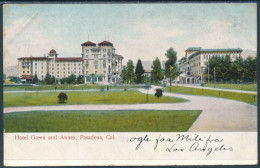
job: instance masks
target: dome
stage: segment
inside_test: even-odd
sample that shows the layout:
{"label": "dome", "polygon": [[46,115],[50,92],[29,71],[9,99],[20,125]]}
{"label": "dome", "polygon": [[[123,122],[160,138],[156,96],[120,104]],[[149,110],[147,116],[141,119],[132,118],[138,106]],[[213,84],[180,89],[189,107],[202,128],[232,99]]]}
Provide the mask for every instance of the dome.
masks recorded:
{"label": "dome", "polygon": [[56,52],[53,48],[50,52],[50,54],[56,54]]}

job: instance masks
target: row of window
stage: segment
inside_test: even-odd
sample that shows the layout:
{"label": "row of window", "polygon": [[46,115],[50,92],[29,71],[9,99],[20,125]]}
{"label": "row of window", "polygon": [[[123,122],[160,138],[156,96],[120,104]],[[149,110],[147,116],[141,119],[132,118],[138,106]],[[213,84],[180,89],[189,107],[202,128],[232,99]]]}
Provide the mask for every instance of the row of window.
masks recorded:
{"label": "row of window", "polygon": [[[85,49],[85,52],[88,53],[89,53],[90,50],[89,49]],[[102,49],[104,50],[99,50],[105,52],[106,52],[106,50],[107,49]],[[98,52],[100,51],[98,50],[93,50],[93,52],[99,51]],[[107,50],[109,53],[110,51],[110,49]]]}
{"label": "row of window", "polygon": [[[67,65],[65,64],[60,64],[56,63],[57,66],[61,65],[62,67],[62,65],[65,66]],[[73,66],[73,64],[69,64],[68,62],[67,66],[71,66],[69,65]],[[50,64],[50,66],[54,66],[54,64]],[[74,66],[77,66],[77,64],[74,64]],[[78,64],[78,66],[81,66],[81,64]]]}
{"label": "row of window", "polygon": [[[73,75],[73,72],[68,71],[67,73],[69,74],[72,73]],[[62,72],[64,73],[61,72],[61,74],[66,74],[66,71]],[[52,74],[54,74],[53,70],[51,73]],[[81,73],[81,71],[77,71],[79,72],[80,75]],[[74,71],[74,75],[75,73],[76,75],[76,71]],[[56,73],[59,74],[59,71]]]}
{"label": "row of window", "polygon": [[[93,54],[94,56],[94,58],[99,58],[99,55],[97,54]],[[89,58],[89,55],[85,55],[85,58]],[[106,58],[106,55],[104,53],[103,58]],[[110,58],[110,55],[108,55],[108,58]]]}
{"label": "row of window", "polygon": [[[74,70],[77,70],[77,68],[76,67],[74,67]],[[81,70],[81,67],[78,68],[79,70]],[[58,67],[57,70],[61,70]],[[63,68],[63,70],[66,70],[66,68]],[[54,70],[54,68],[52,68],[51,70]],[[70,70],[70,68],[67,68],[68,70]],[[71,68],[71,71],[73,68]],[[61,69],[62,69],[62,68]]]}

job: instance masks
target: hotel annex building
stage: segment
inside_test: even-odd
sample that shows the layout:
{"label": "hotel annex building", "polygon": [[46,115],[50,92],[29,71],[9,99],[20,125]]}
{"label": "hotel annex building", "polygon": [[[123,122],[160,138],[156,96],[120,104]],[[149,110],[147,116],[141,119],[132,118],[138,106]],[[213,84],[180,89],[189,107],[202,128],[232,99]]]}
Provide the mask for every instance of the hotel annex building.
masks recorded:
{"label": "hotel annex building", "polygon": [[38,79],[43,80],[47,73],[59,80],[59,79],[67,77],[73,74],[77,77],[83,75],[85,83],[89,83],[93,80],[99,83],[115,83],[119,80],[122,69],[122,64],[123,56],[115,54],[115,49],[116,50],[111,42],[105,41],[98,44],[88,41],[82,44],[81,43],[82,49],[81,57],[58,57],[58,53],[53,49],[49,52],[47,57],[24,57],[18,58],[19,77],[23,80],[29,81],[32,80],[33,76],[37,75]]}
{"label": "hotel annex building", "polygon": [[203,76],[208,60],[212,57],[224,57],[228,55],[231,57],[231,58],[233,62],[236,58],[241,56],[242,51],[243,50],[239,48],[221,49],[203,49],[200,47],[192,47],[185,50],[185,56],[180,59],[179,62],[179,66],[181,74],[180,74],[179,78],[179,82],[182,83],[201,83],[203,80]]}

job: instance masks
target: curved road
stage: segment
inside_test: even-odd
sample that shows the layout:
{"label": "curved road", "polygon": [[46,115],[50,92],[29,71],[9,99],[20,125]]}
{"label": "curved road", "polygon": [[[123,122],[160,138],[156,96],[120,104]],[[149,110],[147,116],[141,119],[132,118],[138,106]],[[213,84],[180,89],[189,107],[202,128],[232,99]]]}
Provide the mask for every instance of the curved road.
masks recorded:
{"label": "curved road", "polygon": [[[216,131],[223,132],[242,132],[244,131],[249,132],[253,132],[257,131],[257,106],[242,102],[228,99],[212,97],[192,95],[177,94],[173,93],[164,92],[164,96],[177,97],[189,100],[188,102],[178,103],[142,104],[111,105],[71,105],[49,106],[42,106],[12,107],[4,108],[4,113],[29,111],[40,110],[46,111],[53,110],[140,110],[144,109],[163,110],[203,110],[201,114],[189,129],[190,132],[212,132]],[[152,87],[148,93],[153,94],[156,87]],[[147,90],[143,89],[138,90],[143,93],[147,93]]]}

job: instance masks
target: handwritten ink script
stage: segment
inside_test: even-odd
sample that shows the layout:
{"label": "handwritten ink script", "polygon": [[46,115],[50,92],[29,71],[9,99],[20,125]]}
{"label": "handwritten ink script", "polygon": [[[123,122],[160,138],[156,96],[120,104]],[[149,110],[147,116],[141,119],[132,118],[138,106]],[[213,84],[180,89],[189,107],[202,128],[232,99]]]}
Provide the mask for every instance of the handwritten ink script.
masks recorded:
{"label": "handwritten ink script", "polygon": [[165,151],[170,153],[173,152],[182,152],[186,151],[193,152],[202,152],[206,154],[206,156],[210,156],[213,152],[226,151],[233,151],[233,148],[229,146],[225,145],[223,138],[214,137],[210,135],[205,138],[206,137],[200,137],[200,136],[196,134],[192,135],[180,134],[176,134],[175,136],[171,137],[163,137],[160,135],[156,138],[150,138],[149,135],[142,136],[138,137],[132,137],[130,138],[130,142],[135,143],[137,144],[135,148],[135,150],[140,150],[141,146],[145,143],[153,143],[153,150],[158,150],[158,146],[162,145],[166,145],[165,150]]}

